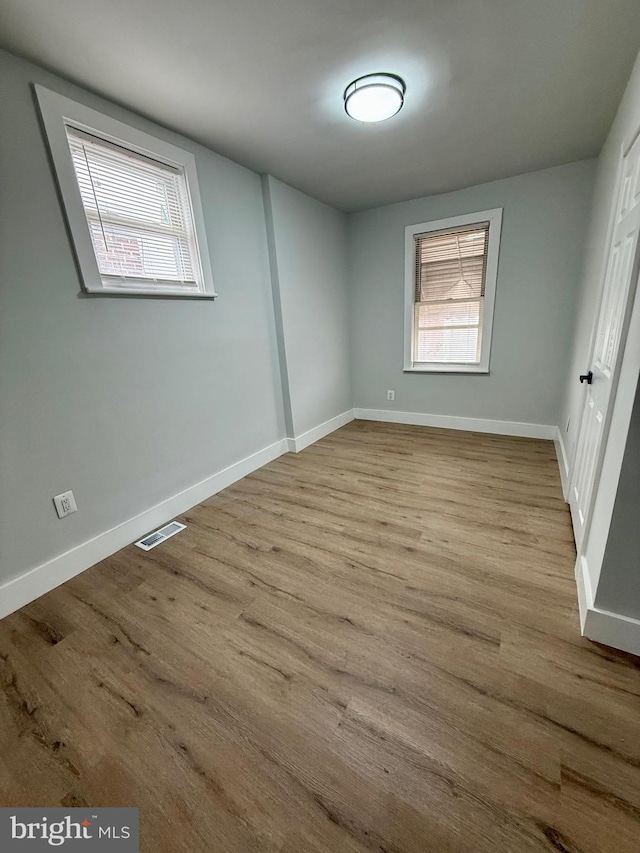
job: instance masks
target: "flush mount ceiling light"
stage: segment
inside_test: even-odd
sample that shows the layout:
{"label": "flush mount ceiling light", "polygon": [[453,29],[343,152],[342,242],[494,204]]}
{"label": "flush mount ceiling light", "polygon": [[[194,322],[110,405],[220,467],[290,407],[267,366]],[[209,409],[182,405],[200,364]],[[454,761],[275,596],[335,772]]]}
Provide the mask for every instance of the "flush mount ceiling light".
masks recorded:
{"label": "flush mount ceiling light", "polygon": [[404,81],[396,75],[383,73],[376,73],[363,76],[355,80],[345,89],[344,96],[345,110],[350,117],[361,122],[376,122],[385,120],[397,114],[403,105],[406,88]]}

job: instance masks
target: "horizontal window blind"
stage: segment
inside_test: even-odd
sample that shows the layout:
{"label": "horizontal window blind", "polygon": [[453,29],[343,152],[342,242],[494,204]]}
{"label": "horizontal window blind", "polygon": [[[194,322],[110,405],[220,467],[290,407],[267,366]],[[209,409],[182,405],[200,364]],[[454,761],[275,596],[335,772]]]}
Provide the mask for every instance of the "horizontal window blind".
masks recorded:
{"label": "horizontal window blind", "polygon": [[480,223],[451,231],[415,235],[413,362],[418,363],[479,363],[488,247],[489,223]]}
{"label": "horizontal window blind", "polygon": [[198,290],[202,282],[191,207],[184,170],[156,161],[67,125],[66,130],[74,167],[100,274],[106,283],[125,286],[130,282],[160,289],[165,285],[184,287],[185,291]]}

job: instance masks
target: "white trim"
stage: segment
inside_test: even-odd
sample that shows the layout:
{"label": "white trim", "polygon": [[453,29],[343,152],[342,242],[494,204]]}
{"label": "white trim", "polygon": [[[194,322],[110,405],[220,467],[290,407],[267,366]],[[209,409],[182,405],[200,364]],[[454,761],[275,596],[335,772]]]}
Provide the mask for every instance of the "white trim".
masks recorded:
{"label": "white trim", "polygon": [[587,562],[584,556],[579,556],[576,562],[576,578],[582,635],[590,640],[640,656],[640,621],[626,616],[599,609],[593,605],[593,601]]}
{"label": "white trim", "polygon": [[[410,225],[405,228],[405,293],[404,316],[404,372],[427,373],[489,373],[489,368],[500,243],[503,208],[497,208],[424,223]],[[481,355],[479,364],[443,363],[421,363],[414,365],[412,348],[415,286],[414,281],[414,236],[418,234],[441,231],[480,223],[489,222],[487,258],[481,340]]]}
{"label": "white trim", "polygon": [[583,634],[587,639],[636,655],[640,655],[640,620],[639,620],[595,608],[588,608]]}
{"label": "white trim", "polygon": [[421,366],[403,367],[403,372],[417,374],[421,373],[430,374],[449,374],[453,373],[472,374],[490,374],[489,369],[477,364],[465,364],[463,363],[457,364],[433,363],[433,366]]}
{"label": "white trim", "polygon": [[578,555],[575,566],[575,576],[577,588],[578,601],[581,630],[582,635],[584,635],[584,631],[587,613],[593,602],[590,579],[585,558]]}
{"label": "white trim", "polygon": [[563,495],[566,502],[568,502],[569,496],[570,479],[568,463],[568,458],[564,442],[563,435],[559,427],[555,428],[554,442],[560,473]]}
{"label": "white trim", "polygon": [[557,426],[531,423],[471,418],[444,415],[384,410],[354,408],[355,419],[370,420],[411,425],[416,425],[504,435],[554,440],[556,433]]}
{"label": "white trim", "polygon": [[291,452],[299,452],[303,449],[355,419],[354,409],[350,409],[331,419],[294,438],[287,438],[288,447]]}
{"label": "white trim", "polygon": [[184,490],[134,517],[81,544],[14,579],[0,586],[0,619],[4,617],[77,575],[153,530],[277,458],[288,450],[287,439],[282,439]]}
{"label": "white trim", "polygon": [[[83,290],[94,295],[142,295],[158,297],[203,298],[216,296],[212,274],[202,205],[199,190],[195,158],[192,153],[52,91],[38,84],[34,85],[45,133],[78,265]],[[195,238],[202,282],[197,291],[185,292],[185,288],[130,286],[114,286],[104,282],[99,271],[66,134],[66,125],[75,127],[136,152],[176,167],[184,172],[193,215]]]}

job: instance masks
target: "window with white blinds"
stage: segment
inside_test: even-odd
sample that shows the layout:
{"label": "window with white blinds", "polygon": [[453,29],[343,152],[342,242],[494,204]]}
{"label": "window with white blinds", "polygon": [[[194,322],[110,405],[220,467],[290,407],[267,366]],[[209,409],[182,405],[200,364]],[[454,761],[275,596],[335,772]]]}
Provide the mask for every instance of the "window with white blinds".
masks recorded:
{"label": "window with white blinds", "polygon": [[499,211],[487,211],[488,218],[465,217],[408,227],[407,232],[407,288],[411,293],[407,306],[409,331],[408,338],[409,350],[404,369],[417,370],[472,372],[488,371],[488,349],[490,345],[490,328],[487,336],[487,319],[491,323],[497,264],[497,245],[491,255],[492,241],[499,227]]}
{"label": "window with white blinds", "polygon": [[441,233],[415,235],[414,363],[479,363],[480,355],[482,312],[484,298],[488,237],[488,223],[482,223],[472,227]]}
{"label": "window with white blinds", "polygon": [[148,286],[178,286],[197,291],[202,283],[192,215],[184,170],[154,160],[93,136],[74,127],[67,126],[66,131],[82,201],[100,274],[105,281],[116,286],[126,285],[130,282]]}
{"label": "window with white blinds", "polygon": [[215,296],[212,278],[194,157],[191,153],[36,85],[36,93],[84,288],[88,293],[192,297]]}

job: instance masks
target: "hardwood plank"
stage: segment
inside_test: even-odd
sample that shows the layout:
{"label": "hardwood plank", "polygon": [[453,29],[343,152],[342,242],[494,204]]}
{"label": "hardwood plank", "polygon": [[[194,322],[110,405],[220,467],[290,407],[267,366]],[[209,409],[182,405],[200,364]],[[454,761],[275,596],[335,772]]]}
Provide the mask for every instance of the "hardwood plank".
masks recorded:
{"label": "hardwood plank", "polygon": [[141,849],[147,853],[252,853],[426,853],[543,852],[604,853],[637,851],[640,834],[640,660],[588,642],[579,636],[571,527],[551,442],[356,421],[301,452],[283,456],[185,514],[186,530],[147,554],[131,546],[0,622],[0,801],[2,805],[137,805],[141,811]]}

